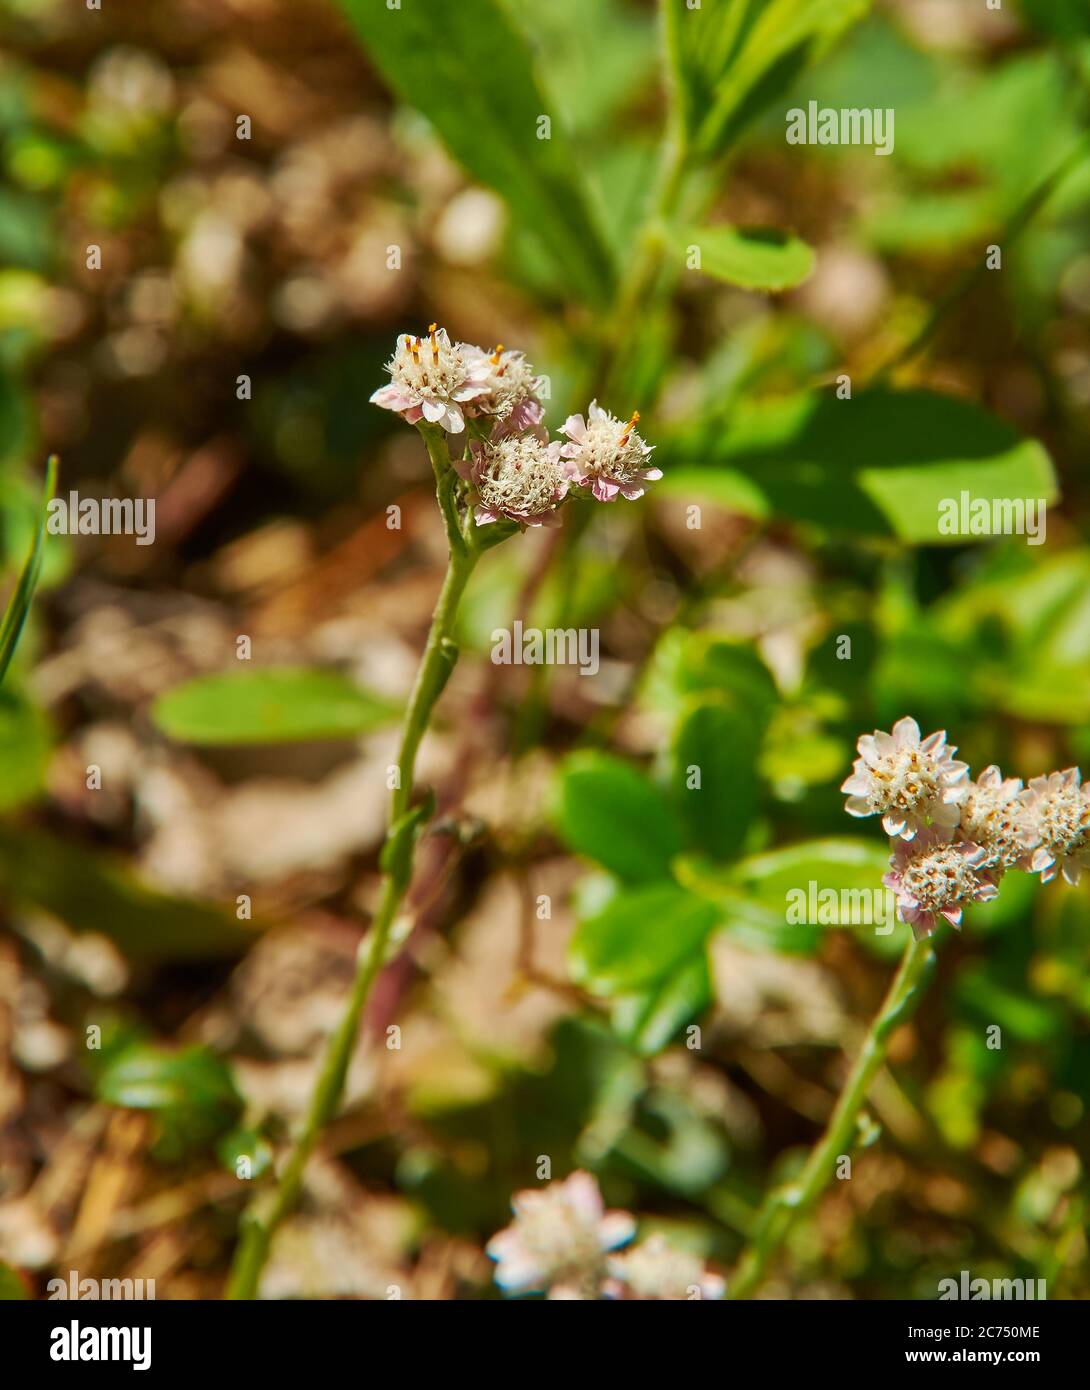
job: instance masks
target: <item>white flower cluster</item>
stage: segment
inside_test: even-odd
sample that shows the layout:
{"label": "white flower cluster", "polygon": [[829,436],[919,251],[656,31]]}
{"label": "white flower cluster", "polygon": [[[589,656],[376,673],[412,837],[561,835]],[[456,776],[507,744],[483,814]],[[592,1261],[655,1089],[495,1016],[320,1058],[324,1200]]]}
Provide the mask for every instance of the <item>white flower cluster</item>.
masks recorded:
{"label": "white flower cluster", "polygon": [[859,756],[841,790],[849,794],[845,810],[858,818],[877,814],[893,840],[890,871],[882,881],[895,892],[900,920],[911,923],[917,938],[931,934],[940,915],[959,927],[965,903],[995,899],[1002,876],[1011,869],[1040,873],[1045,883],[1060,873],[1071,884],[1077,883],[1082,869],[1090,866],[1090,784],[1084,787],[1077,767],[1033,779],[1026,788],[1021,779],[1005,778],[993,764],[973,783],[966,764],[957,760],[943,730],[923,739],[915,719],[899,719],[891,733],[876,731],[857,740]]}
{"label": "white flower cluster", "polygon": [[653,449],[637,433],[638,411],[623,421],[591,401],[587,415],[570,415],[561,428],[562,439],[550,443],[543,424],[544,410],[538,395],[543,385],[521,352],[498,346],[491,352],[470,343],[452,344],[446,331],[432,323],[426,336],[400,335],[387,369],[392,380],[371,394],[371,402],[399,414],[407,423],[437,425],[454,434],[473,432],[468,450],[454,465],[473,490],[478,524],[510,519],[521,527],[559,524],[557,509],[572,488],[582,488],[597,501],[608,502],[619,496],[633,500],[643,495],[645,483],[661,478],[661,471],[647,464]]}
{"label": "white flower cluster", "polygon": [[606,1211],[597,1182],[589,1173],[577,1171],[564,1180],[516,1194],[512,1199],[513,1222],[489,1241],[486,1252],[497,1262],[496,1281],[503,1290],[512,1294],[545,1292],[549,1300],[583,1300],[614,1299],[627,1301],[720,1299],[726,1289],[722,1278],[707,1271],[698,1257],[676,1249],[658,1234],[620,1255],[610,1254],[631,1240],[636,1228],[635,1218],[625,1211]]}

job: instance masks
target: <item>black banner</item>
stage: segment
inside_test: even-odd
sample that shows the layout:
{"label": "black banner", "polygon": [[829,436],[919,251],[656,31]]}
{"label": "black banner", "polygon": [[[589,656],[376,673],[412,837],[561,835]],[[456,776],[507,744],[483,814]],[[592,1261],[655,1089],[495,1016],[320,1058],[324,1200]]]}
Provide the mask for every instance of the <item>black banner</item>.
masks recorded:
{"label": "black banner", "polygon": [[[622,1368],[629,1348],[637,1369],[643,1364],[648,1323],[627,1324],[635,1311],[620,1304],[567,1313],[558,1308],[533,1310],[493,1301],[484,1305],[335,1302],[184,1303],[172,1301],[84,1302],[60,1300],[3,1305],[2,1324],[6,1365],[17,1367],[16,1378],[58,1371],[76,1382],[95,1373],[150,1378],[205,1373],[214,1365],[219,1379],[237,1372],[288,1379],[359,1358],[359,1373],[373,1374],[377,1363],[418,1375],[432,1347],[445,1372],[461,1360],[468,1370],[482,1353],[481,1331],[498,1339],[497,1353],[510,1357],[501,1340],[515,1331],[525,1336],[524,1315],[534,1325],[531,1364],[538,1371],[551,1349],[570,1372],[571,1335],[609,1336],[609,1365]],[[1082,1351],[1085,1323],[1077,1303],[951,1300],[936,1302],[792,1302],[710,1303],[660,1312],[662,1332],[677,1340],[660,1345],[660,1353],[688,1366],[699,1353],[722,1360],[725,1376],[736,1358],[747,1364],[758,1358],[766,1372],[837,1372],[850,1363],[869,1373],[902,1367],[926,1377],[936,1369],[972,1366],[1058,1372]],[[467,1316],[474,1333],[473,1350],[463,1350]]]}

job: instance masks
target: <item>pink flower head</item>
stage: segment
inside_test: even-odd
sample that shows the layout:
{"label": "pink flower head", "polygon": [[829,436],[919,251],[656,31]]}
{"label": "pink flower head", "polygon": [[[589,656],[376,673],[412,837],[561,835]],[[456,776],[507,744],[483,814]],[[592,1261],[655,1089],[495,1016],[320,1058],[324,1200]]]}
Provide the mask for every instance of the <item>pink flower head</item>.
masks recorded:
{"label": "pink flower head", "polygon": [[370,398],[372,403],[400,414],[408,423],[415,424],[422,419],[456,433],[464,430],[463,405],[475,400],[487,391],[486,370],[478,360],[468,360],[460,348],[451,345],[447,332],[432,323],[426,339],[403,333],[398,338],[394,355],[387,367],[391,375],[391,382],[375,391]]}
{"label": "pink flower head", "polygon": [[635,1219],[624,1211],[606,1211],[596,1179],[579,1170],[565,1180],[517,1193],[512,1199],[513,1222],[489,1240],[486,1253],[498,1263],[494,1279],[507,1292],[529,1292],[548,1289],[550,1299],[595,1297],[604,1268],[605,1254],[630,1240],[635,1230]]}
{"label": "pink flower head", "polygon": [[1031,858],[1030,867],[1033,872],[1041,872],[1042,882],[1049,882],[1059,870],[1067,882],[1074,885],[1079,881],[1081,870],[1090,866],[1090,785],[1083,786],[1079,768],[1071,768],[1032,779],[1024,796],[1038,837],[1038,845]]}
{"label": "pink flower head", "polygon": [[591,401],[586,421],[582,415],[570,415],[560,430],[569,440],[562,448],[563,457],[569,462],[569,474],[574,484],[590,487],[595,498],[603,502],[611,501],[618,495],[634,500],[644,494],[643,483],[661,478],[661,470],[645,466],[654,446],[647,445],[636,431],[639,413],[635,411],[628,421],[622,421]]}
{"label": "pink flower head", "polygon": [[605,1286],[607,1296],[628,1301],[684,1301],[706,1299],[717,1300],[723,1297],[726,1283],[721,1277],[706,1270],[701,1260],[691,1253],[679,1250],[669,1244],[661,1234],[655,1233],[637,1246],[608,1260],[608,1269],[611,1277]]}
{"label": "pink flower head", "polygon": [[1024,792],[1021,779],[1003,777],[997,765],[989,765],[970,786],[960,809],[960,831],[965,838],[981,846],[987,853],[982,865],[999,876],[1009,868],[1030,869],[1033,852],[1039,842],[1036,818]]}
{"label": "pink flower head", "polygon": [[891,869],[883,876],[883,884],[895,893],[899,919],[910,924],[917,941],[934,931],[938,916],[945,917],[955,928],[961,925],[963,904],[973,901],[988,902],[999,894],[992,875],[983,867],[988,853],[978,845],[954,835],[950,829],[934,826],[919,831],[912,840],[895,839],[891,860]]}
{"label": "pink flower head", "polygon": [[559,442],[546,444],[535,434],[501,434],[488,441],[471,440],[469,460],[455,460],[457,471],[472,483],[477,495],[476,522],[481,525],[504,519],[516,521],[520,526],[556,526],[561,523],[556,509],[567,493],[569,484],[561,458]]}
{"label": "pink flower head", "polygon": [[905,717],[894,725],[892,734],[880,731],[860,737],[857,746],[860,757],[853,762],[853,773],[843,784],[841,790],[850,794],[845,807],[849,814],[860,818],[880,813],[886,833],[908,839],[930,824],[951,829],[959,824],[960,806],[968,791],[967,765],[952,758],[957,749],[945,744],[945,731],[939,731],[922,740],[916,720]]}
{"label": "pink flower head", "polygon": [[490,355],[477,345],[457,344],[466,361],[472,365],[475,380],[480,380],[485,390],[473,400],[469,414],[494,417],[498,424],[502,423],[503,431],[512,433],[539,429],[544,416],[544,410],[536,394],[541,382],[521,351],[507,350],[500,343]]}

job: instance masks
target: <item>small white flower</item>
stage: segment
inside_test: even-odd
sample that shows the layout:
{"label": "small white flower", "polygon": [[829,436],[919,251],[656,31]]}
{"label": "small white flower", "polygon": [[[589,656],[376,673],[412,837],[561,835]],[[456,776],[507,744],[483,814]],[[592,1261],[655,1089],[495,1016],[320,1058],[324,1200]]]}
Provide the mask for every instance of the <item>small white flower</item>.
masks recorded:
{"label": "small white flower", "polygon": [[631,1301],[721,1299],[725,1291],[725,1282],[721,1277],[706,1270],[698,1256],[671,1246],[661,1234],[656,1233],[629,1251],[609,1259],[608,1268],[612,1277],[605,1290],[610,1296]]}
{"label": "small white flower", "polygon": [[883,878],[883,884],[895,893],[899,919],[911,924],[917,941],[935,931],[937,916],[945,917],[954,927],[960,927],[964,903],[974,901],[987,902],[999,895],[991,874],[984,867],[986,852],[981,847],[954,835],[948,828],[930,827],[918,832],[912,840],[898,839],[894,841],[890,870]]}
{"label": "small white flower", "polygon": [[403,333],[398,338],[394,355],[387,367],[392,381],[375,391],[370,398],[372,403],[399,413],[408,423],[415,424],[422,418],[430,423],[438,423],[454,434],[464,430],[463,406],[487,392],[487,367],[478,359],[468,360],[460,349],[451,345],[447,332],[431,324],[426,339]]}
{"label": "small white flower", "polygon": [[1076,884],[1083,868],[1090,866],[1090,785],[1082,786],[1078,767],[1032,779],[1026,791],[1026,799],[1040,842],[1032,857],[1030,866],[1033,872],[1041,872],[1042,882],[1049,882],[1059,870],[1067,883]]}
{"label": "small white flower", "polygon": [[456,346],[473,370],[475,380],[482,381],[485,390],[474,399],[470,408],[470,414],[491,416],[503,424],[505,431],[516,432],[538,429],[543,419],[544,410],[536,394],[541,382],[521,351],[507,350],[500,343],[490,355],[478,346],[461,343]]}
{"label": "small white flower", "polygon": [[661,469],[645,466],[654,446],[647,445],[636,431],[640,413],[636,412],[626,421],[622,421],[591,401],[586,421],[582,415],[570,415],[560,430],[570,441],[563,446],[562,453],[569,462],[571,480],[579,486],[589,486],[598,501],[609,502],[619,494],[630,500],[644,495],[643,483],[661,478]]}
{"label": "small white flower", "polygon": [[473,484],[477,496],[476,523],[481,525],[504,519],[516,521],[521,526],[556,526],[561,523],[556,509],[567,493],[569,484],[560,456],[560,443],[544,444],[536,434],[504,434],[487,441],[472,440],[469,460],[455,460],[456,470]]}
{"label": "small white flower", "polygon": [[965,838],[981,846],[986,853],[981,865],[999,875],[1009,868],[1029,869],[1033,851],[1039,842],[1035,815],[1027,800],[1021,779],[1003,777],[995,764],[986,768],[975,782],[970,783],[966,797],[961,804],[960,829]]}
{"label": "small white flower", "polygon": [[886,833],[909,839],[929,824],[952,829],[959,824],[960,804],[968,793],[967,764],[953,759],[956,748],[946,745],[944,730],[922,739],[917,721],[906,717],[894,724],[892,734],[881,731],[860,737],[857,746],[860,756],[853,764],[853,772],[840,789],[850,794],[845,807],[849,814],[859,817],[881,814]]}
{"label": "small white flower", "polygon": [[595,1298],[597,1283],[604,1271],[606,1253],[630,1240],[635,1230],[635,1218],[623,1211],[606,1211],[596,1180],[587,1172],[577,1171],[564,1180],[518,1193],[512,1198],[513,1222],[487,1242],[487,1254],[497,1262],[496,1283],[508,1292],[530,1292],[548,1289],[550,1298]]}

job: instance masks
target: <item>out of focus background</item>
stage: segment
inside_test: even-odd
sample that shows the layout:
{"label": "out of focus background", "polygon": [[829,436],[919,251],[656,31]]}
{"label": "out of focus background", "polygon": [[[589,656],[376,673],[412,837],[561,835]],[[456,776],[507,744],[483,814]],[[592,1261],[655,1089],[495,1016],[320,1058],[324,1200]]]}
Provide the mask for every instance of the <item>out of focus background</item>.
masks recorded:
{"label": "out of focus background", "polygon": [[[495,1298],[485,1244],[547,1155],[554,1177],[591,1169],[609,1201],[729,1273],[763,1194],[822,1132],[849,1052],[881,998],[908,929],[788,921],[791,888],[877,886],[886,858],[880,829],[845,818],[840,791],[859,734],[911,713],[971,761],[1025,777],[1090,760],[1090,552],[1085,533],[1090,425],[1090,16],[1081,0],[905,0],[843,4],[826,28],[791,0],[704,0],[701,22],[733,35],[716,72],[713,43],[683,41],[694,134],[687,222],[775,228],[814,249],[812,274],[780,294],[747,264],[695,270],[643,233],[667,111],[657,7],[642,0],[501,0],[554,126],[547,175],[535,186],[520,135],[467,100],[468,134],[378,34],[377,0],[169,0],[88,10],[81,0],[0,0],[0,545],[6,587],[13,586],[35,526],[45,455],[59,454],[61,496],[156,498],[154,544],[120,536],[49,536],[40,594],[0,705],[0,1281],[9,1296],[41,1297],[53,1276],[155,1278],[158,1298],[219,1298],[242,1209],[300,1117],[372,908],[396,730],[446,560],[428,461],[415,432],[368,403],[398,333],[443,323],[453,339],[522,348],[548,380],[552,428],[594,395],[621,417],[638,408],[664,478],[638,503],[570,507],[563,532],[515,537],[487,556],[461,611],[461,658],[418,769],[439,799],[408,902],[406,948],[380,979],[351,1070],[344,1109],[309,1168],[303,1205],[278,1236],[261,1290],[268,1297]],[[939,939],[939,974],[876,1087],[851,1182],[834,1182],[764,1287],[779,1297],[931,1298],[945,1276],[1046,1278],[1050,1297],[1088,1297],[1086,1158],[1090,1124],[1090,891],[1010,875],[999,900]],[[600,631],[600,672],[492,665],[490,634],[513,619]],[[896,109],[895,151],[787,144],[784,112],[808,103]],[[934,501],[961,493],[1050,499],[1046,538],[938,535]],[[475,84],[434,26],[414,57],[439,94]],[[721,770],[719,802],[679,804],[671,768],[706,759]],[[601,243],[597,261],[568,199],[569,176]]]}

